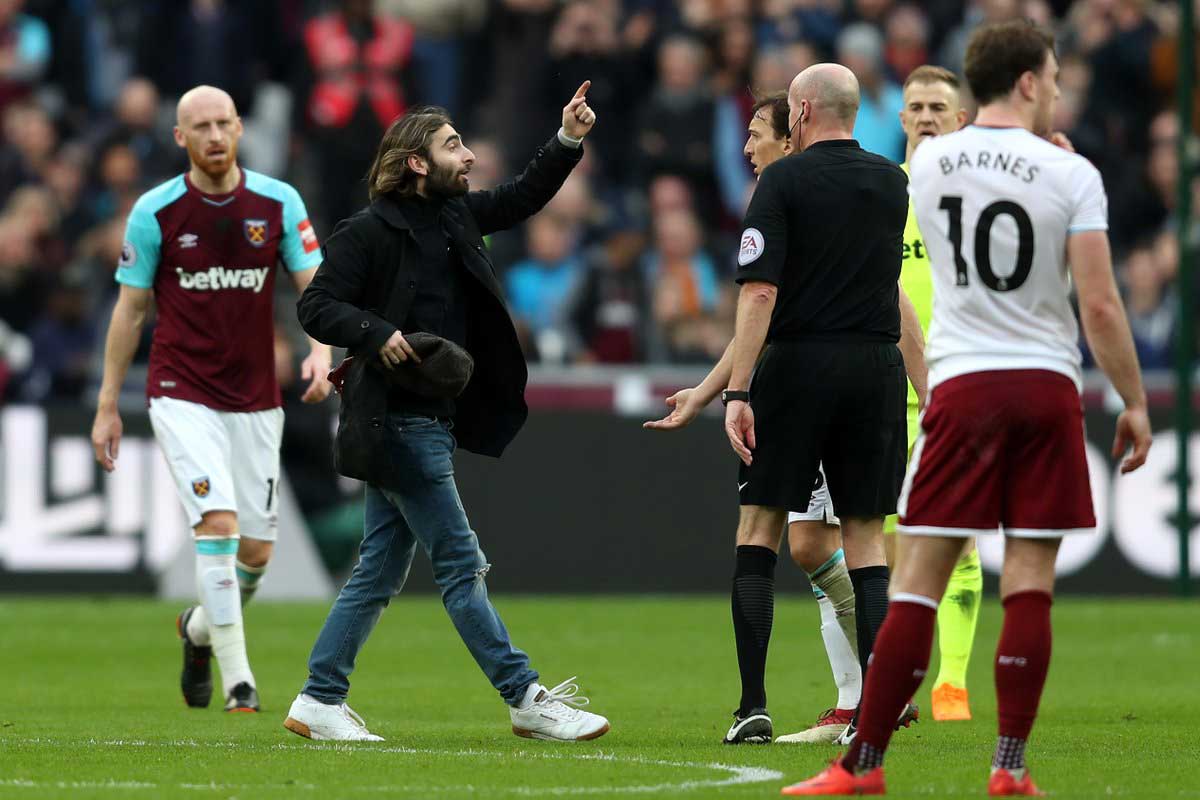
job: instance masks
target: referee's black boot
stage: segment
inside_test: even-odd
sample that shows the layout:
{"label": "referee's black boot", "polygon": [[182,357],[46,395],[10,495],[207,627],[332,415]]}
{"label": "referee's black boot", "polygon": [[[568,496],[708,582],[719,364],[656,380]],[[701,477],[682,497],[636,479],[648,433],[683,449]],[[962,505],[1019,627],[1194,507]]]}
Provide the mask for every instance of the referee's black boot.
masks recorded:
{"label": "referee's black boot", "polygon": [[177,632],[183,644],[183,666],[181,676],[181,691],[188,707],[205,708],[209,706],[213,690],[211,663],[212,650],[210,646],[195,645],[187,634],[187,624],[197,607],[189,607],[177,616]]}
{"label": "referee's black boot", "polygon": [[743,714],[740,710],[734,712],[735,721],[728,731],[723,740],[725,744],[740,744],[744,743],[759,744],[771,743],[773,739],[773,726],[768,711],[764,708],[754,708]]}

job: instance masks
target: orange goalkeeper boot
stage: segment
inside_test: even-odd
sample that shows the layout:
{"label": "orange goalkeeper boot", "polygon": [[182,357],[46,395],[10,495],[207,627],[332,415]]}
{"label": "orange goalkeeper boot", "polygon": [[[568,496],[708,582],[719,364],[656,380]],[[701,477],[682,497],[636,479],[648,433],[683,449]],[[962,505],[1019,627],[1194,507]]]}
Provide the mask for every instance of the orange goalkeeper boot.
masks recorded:
{"label": "orange goalkeeper boot", "polygon": [[953,686],[949,683],[942,683],[932,690],[932,714],[935,721],[948,721],[971,720],[971,715],[969,705],[968,693],[966,689]]}

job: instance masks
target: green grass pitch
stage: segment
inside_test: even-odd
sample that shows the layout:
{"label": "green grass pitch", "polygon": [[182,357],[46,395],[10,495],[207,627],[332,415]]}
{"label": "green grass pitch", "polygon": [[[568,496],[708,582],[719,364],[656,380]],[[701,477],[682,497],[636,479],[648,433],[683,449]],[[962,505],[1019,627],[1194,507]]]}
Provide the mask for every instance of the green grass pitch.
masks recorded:
{"label": "green grass pitch", "polygon": [[[572,597],[494,597],[518,645],[530,652],[547,685],[576,674],[594,709],[610,717],[613,731],[598,741],[571,745],[523,740],[511,735],[506,710],[463,648],[436,598],[404,598],[392,603],[360,660],[349,702],[387,742],[339,746],[307,742],[280,726],[305,676],[305,658],[328,606],[255,604],[247,609],[248,642],[264,708],[259,715],[239,714],[185,709],[178,691],[179,647],[172,628],[178,606],[130,599],[0,599],[0,797],[9,798],[400,798],[651,797],[777,797],[782,784],[812,775],[839,751],[832,747],[720,745],[737,699],[737,674],[726,598]],[[1029,754],[1037,781],[1056,798],[1200,798],[1200,606],[1197,602],[1063,599],[1054,607],[1055,656]],[[986,598],[970,676],[975,721],[937,724],[928,719],[897,735],[886,766],[891,797],[983,797],[995,726],[991,663],[1001,613],[995,598]],[[770,705],[778,734],[802,729],[835,699],[810,596],[779,597],[768,675]],[[917,695],[924,715],[929,705],[929,681]]]}

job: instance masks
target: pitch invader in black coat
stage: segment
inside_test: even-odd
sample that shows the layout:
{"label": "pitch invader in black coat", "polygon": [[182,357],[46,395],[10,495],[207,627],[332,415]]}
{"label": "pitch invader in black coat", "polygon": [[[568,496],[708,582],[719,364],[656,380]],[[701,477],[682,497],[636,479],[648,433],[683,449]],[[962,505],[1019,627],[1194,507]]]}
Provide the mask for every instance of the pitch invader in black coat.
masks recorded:
{"label": "pitch invader in black coat", "polygon": [[[311,652],[306,685],[291,706],[285,727],[313,739],[379,740],[345,703],[356,657],[392,596],[401,590],[418,543],[429,555],[446,609],[469,651],[509,708],[513,732],[524,737],[564,740],[593,739],[610,729],[606,718],[585,711],[572,677],[552,688],[543,687],[526,654],[512,645],[507,630],[487,596],[484,578],[490,568],[464,512],[455,484],[452,457],[457,441],[469,450],[498,457],[528,416],[523,394],[528,373],[497,277],[484,246],[482,235],[516,225],[542,208],[556,193],[582,155],[581,141],[595,123],[596,113],[586,103],[586,80],[563,110],[562,126],[517,179],[489,191],[469,192],[469,173],[475,159],[443,109],[416,108],[394,123],[384,137],[367,181],[373,204],[339,225],[325,245],[324,261],[297,305],[302,326],[317,341],[347,348],[355,358],[344,379],[335,462],[340,473],[367,481],[363,542],[358,565],[335,602]],[[387,372],[414,368],[417,357],[404,335],[416,331],[435,334],[464,346],[474,359],[474,372],[458,398],[397,397]],[[454,400],[446,416],[429,412],[424,402]]]}

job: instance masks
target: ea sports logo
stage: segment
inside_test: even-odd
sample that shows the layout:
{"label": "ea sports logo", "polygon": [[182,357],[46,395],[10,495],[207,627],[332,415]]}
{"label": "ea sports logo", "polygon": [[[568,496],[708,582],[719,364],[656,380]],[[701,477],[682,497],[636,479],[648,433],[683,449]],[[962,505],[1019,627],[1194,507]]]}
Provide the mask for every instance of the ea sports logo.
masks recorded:
{"label": "ea sports logo", "polygon": [[738,262],[740,266],[744,266],[758,259],[762,254],[764,247],[764,238],[761,232],[756,228],[746,228],[741,237],[738,255]]}

